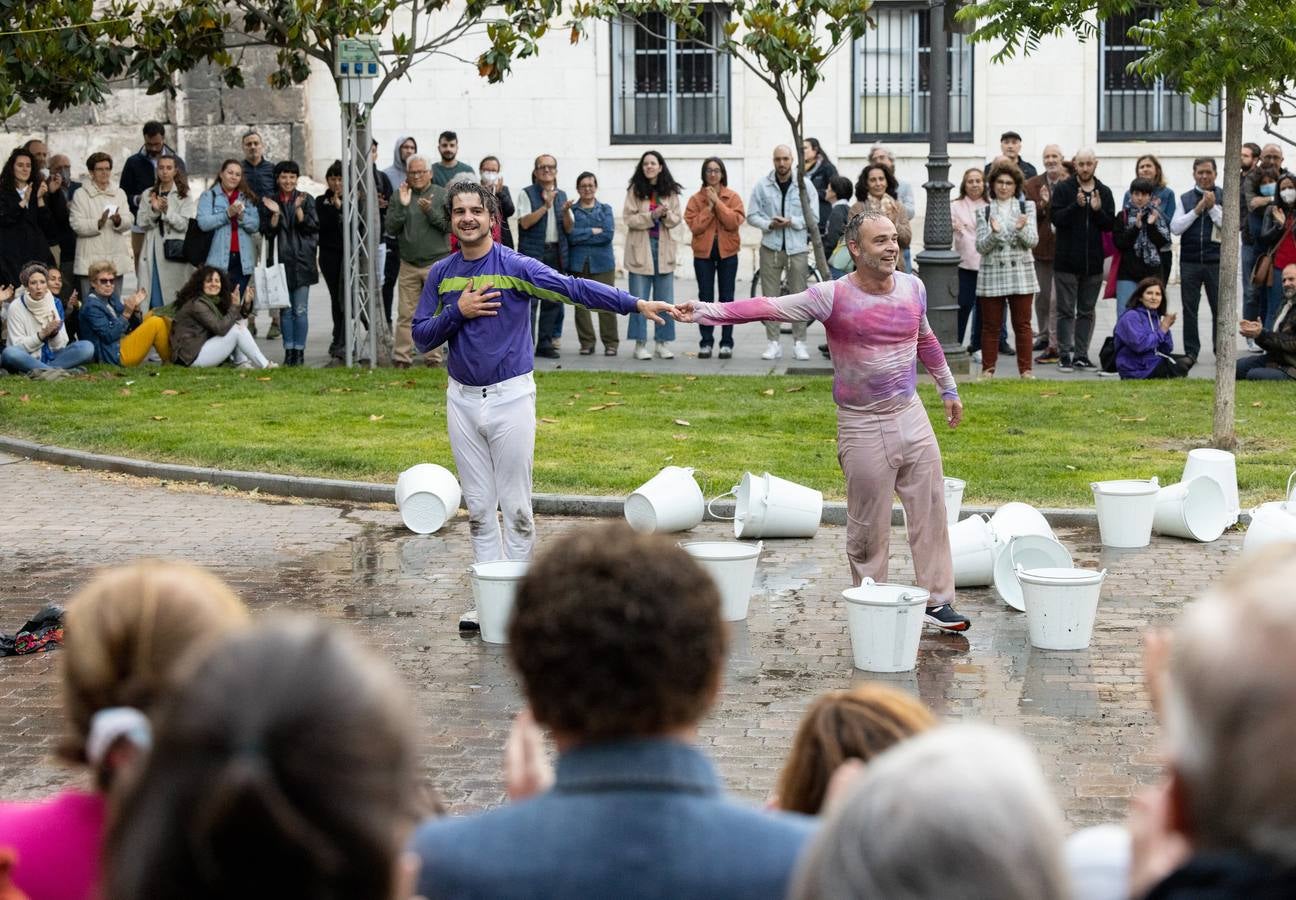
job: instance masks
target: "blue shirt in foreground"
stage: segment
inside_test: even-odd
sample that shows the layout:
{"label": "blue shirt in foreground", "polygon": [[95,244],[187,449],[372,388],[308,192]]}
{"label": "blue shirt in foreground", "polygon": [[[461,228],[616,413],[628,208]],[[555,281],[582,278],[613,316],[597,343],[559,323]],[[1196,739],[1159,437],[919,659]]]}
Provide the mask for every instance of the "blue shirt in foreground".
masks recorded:
{"label": "blue shirt in foreground", "polygon": [[[532,299],[545,299],[626,314],[637,311],[637,299],[628,293],[593,281],[559,274],[542,263],[496,243],[487,254],[477,260],[465,260],[459,251],[433,264],[412,321],[413,340],[421,353],[447,342],[448,348],[447,373],[458,383],[474,386],[489,386],[533,371],[534,345],[531,334],[530,309]],[[476,290],[488,282],[500,293],[498,315],[464,319],[457,302],[470,281]]]}

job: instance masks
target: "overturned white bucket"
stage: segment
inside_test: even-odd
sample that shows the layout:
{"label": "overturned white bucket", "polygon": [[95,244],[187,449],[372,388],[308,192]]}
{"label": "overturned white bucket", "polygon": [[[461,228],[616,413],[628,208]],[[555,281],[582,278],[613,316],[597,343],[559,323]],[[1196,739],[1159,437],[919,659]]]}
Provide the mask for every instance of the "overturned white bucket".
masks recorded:
{"label": "overturned white bucket", "polygon": [[1157,507],[1157,495],[1161,487],[1156,477],[1149,480],[1128,479],[1091,483],[1097,514],[1101,542],[1105,547],[1120,548],[1142,548],[1150,543],[1152,527]]}
{"label": "overturned white bucket", "polygon": [[[823,497],[821,492],[775,476],[767,472],[760,476],[745,472],[740,483],[728,492],[712,499],[711,504],[728,495],[735,496],[734,534],[739,539],[772,538],[806,538],[814,536],[822,519]],[[711,513],[718,519],[726,519]]]}
{"label": "overturned white bucket", "polygon": [[726,621],[740,621],[746,619],[759,556],[763,546],[760,541],[754,544],[726,541],[697,541],[681,543],[680,546],[694,558],[710,576],[719,590],[722,606],[722,618]]}
{"label": "overturned white bucket", "polygon": [[1210,448],[1199,448],[1189,452],[1181,481],[1186,482],[1201,476],[1212,478],[1219,484],[1224,493],[1228,517],[1227,525],[1235,524],[1240,519],[1240,504],[1237,483],[1235,455],[1231,452]]}
{"label": "overturned white bucket", "polygon": [[962,499],[967,484],[964,480],[951,477],[944,477],[944,498],[948,524],[952,526],[958,522]]}
{"label": "overturned white bucket", "polygon": [[398,478],[395,490],[395,501],[405,525],[413,532],[423,534],[436,532],[455,514],[461,501],[461,488],[455,476],[447,469],[437,464],[423,463],[414,466],[402,472]]}
{"label": "overturned white bucket", "polygon": [[997,540],[1005,543],[1012,538],[1020,535],[1035,534],[1053,538],[1054,533],[1046,518],[1037,508],[1022,502],[1010,502],[999,507],[989,520],[989,525]]}
{"label": "overturned white bucket", "polygon": [[529,564],[527,560],[499,560],[490,562],[474,563],[469,568],[482,641],[499,644],[507,643],[507,633],[512,614],[517,585],[525,575]]}
{"label": "overturned white bucket", "polygon": [[974,515],[948,527],[955,587],[989,586],[993,581],[997,542],[984,515]]}
{"label": "overturned white bucket", "polygon": [[1226,500],[1223,490],[1213,478],[1199,476],[1192,479],[1163,487],[1158,491],[1152,527],[1156,533],[1205,542],[1216,541],[1230,523]]}
{"label": "overturned white bucket", "polygon": [[1091,641],[1101,589],[1107,572],[1073,568],[1043,568],[1017,571],[1025,602],[1031,646],[1047,650],[1075,650],[1087,648]]}
{"label": "overturned white bucket", "polygon": [[694,468],[667,466],[629,495],[624,505],[625,520],[639,533],[669,533],[693,528],[702,521],[705,507],[703,493],[693,476]]}
{"label": "overturned white bucket", "polygon": [[1029,570],[1036,569],[1069,568],[1073,567],[1073,558],[1067,549],[1054,538],[1031,534],[1017,536],[1000,545],[994,567],[994,587],[1005,603],[1017,611],[1026,611],[1025,603],[1021,586],[1017,576],[1017,566]]}
{"label": "overturned white bucket", "polygon": [[900,672],[914,670],[929,592],[919,587],[874,582],[866,577],[860,586],[844,590],[842,595],[847,604],[848,622],[854,665],[858,669],[871,672]]}

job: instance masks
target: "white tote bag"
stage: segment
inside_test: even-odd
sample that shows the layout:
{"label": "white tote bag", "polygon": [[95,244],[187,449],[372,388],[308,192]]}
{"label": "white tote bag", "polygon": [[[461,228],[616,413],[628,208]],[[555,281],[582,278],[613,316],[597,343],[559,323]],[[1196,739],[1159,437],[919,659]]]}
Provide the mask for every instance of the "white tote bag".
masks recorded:
{"label": "white tote bag", "polygon": [[269,310],[286,308],[291,305],[284,264],[277,262],[271,266],[267,264],[270,244],[278,238],[272,234],[261,240],[261,252],[253,274],[253,282],[255,290],[254,305],[255,310]]}

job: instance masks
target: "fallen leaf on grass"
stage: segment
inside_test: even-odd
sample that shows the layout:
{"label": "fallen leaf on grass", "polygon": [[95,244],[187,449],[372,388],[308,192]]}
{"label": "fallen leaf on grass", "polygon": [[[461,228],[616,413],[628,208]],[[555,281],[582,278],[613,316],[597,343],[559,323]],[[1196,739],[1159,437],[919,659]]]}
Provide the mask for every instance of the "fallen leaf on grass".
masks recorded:
{"label": "fallen leaf on grass", "polygon": [[689,435],[685,434],[672,434],[672,437],[674,440],[681,441],[689,439]]}
{"label": "fallen leaf on grass", "polygon": [[272,380],[270,376],[257,377],[258,381],[268,382]]}
{"label": "fallen leaf on grass", "polygon": [[6,391],[0,391],[0,397],[7,396],[8,396],[10,392]]}
{"label": "fallen leaf on grass", "polygon": [[694,375],[689,375],[685,376],[685,381],[694,381],[698,380],[698,376]]}
{"label": "fallen leaf on grass", "polygon": [[167,396],[175,396],[179,394],[179,391],[172,389],[166,389],[161,392],[162,395]]}
{"label": "fallen leaf on grass", "polygon": [[30,395],[24,394],[19,398],[21,403],[30,403]]}
{"label": "fallen leaf on grass", "polygon": [[610,396],[621,396],[621,392],[617,391],[604,391],[605,395]]}
{"label": "fallen leaf on grass", "polygon": [[626,405],[622,402],[608,402],[610,403],[600,404],[587,408],[587,411],[599,411],[611,408]]}
{"label": "fallen leaf on grass", "polygon": [[1263,401],[1256,401],[1251,404],[1252,407],[1257,408],[1263,407]]}
{"label": "fallen leaf on grass", "polygon": [[799,385],[791,387],[785,389],[785,392],[788,393],[800,392],[805,390],[805,385]]}
{"label": "fallen leaf on grass", "polygon": [[118,391],[120,396],[131,396],[132,392],[127,388],[123,388]]}
{"label": "fallen leaf on grass", "polygon": [[1067,465],[1064,467],[1068,470],[1073,471],[1077,471],[1076,467],[1071,465]]}
{"label": "fallen leaf on grass", "polygon": [[1092,399],[1093,394],[1084,394],[1081,399],[1085,400]]}
{"label": "fallen leaf on grass", "polygon": [[1145,422],[1148,420],[1148,416],[1138,417],[1128,417],[1122,416],[1117,419],[1122,422]]}
{"label": "fallen leaf on grass", "polygon": [[373,422],[380,421],[384,419],[384,415],[371,414],[369,417],[369,421]]}
{"label": "fallen leaf on grass", "polygon": [[1054,391],[1048,391],[1044,392],[1040,392],[1039,396],[1044,397],[1049,397],[1058,396],[1060,392]]}
{"label": "fallen leaf on grass", "polygon": [[771,389],[765,389],[760,393],[764,396],[773,396],[775,393],[774,389],[770,388]]}
{"label": "fallen leaf on grass", "polygon": [[209,408],[215,409],[222,408],[224,404],[218,402],[209,404]]}
{"label": "fallen leaf on grass", "polygon": [[127,386],[133,385],[136,382],[133,380],[128,380],[123,383]]}
{"label": "fallen leaf on grass", "polygon": [[543,417],[538,420],[542,423],[547,424],[558,424],[559,420],[552,418]]}
{"label": "fallen leaf on grass", "polygon": [[675,419],[674,422],[677,425],[682,426],[689,427],[692,425],[689,421],[682,419]]}
{"label": "fallen leaf on grass", "polygon": [[165,421],[169,417],[159,415],[155,415],[150,418],[154,421]]}

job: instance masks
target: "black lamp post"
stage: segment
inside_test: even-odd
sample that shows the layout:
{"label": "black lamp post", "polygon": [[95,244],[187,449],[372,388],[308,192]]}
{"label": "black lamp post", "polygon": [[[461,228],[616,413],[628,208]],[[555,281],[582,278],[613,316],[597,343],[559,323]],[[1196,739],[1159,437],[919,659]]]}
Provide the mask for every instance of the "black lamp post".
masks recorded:
{"label": "black lamp post", "polygon": [[929,132],[928,179],[924,186],[927,198],[923,235],[924,249],[917,256],[918,273],[927,290],[929,323],[940,341],[951,370],[956,373],[968,373],[971,360],[958,338],[958,274],[959,254],[952,249],[953,235],[950,207],[950,194],[953,186],[949,179],[948,139],[949,135],[949,90],[948,35],[946,25],[946,0],[929,0],[930,20],[929,87]]}

